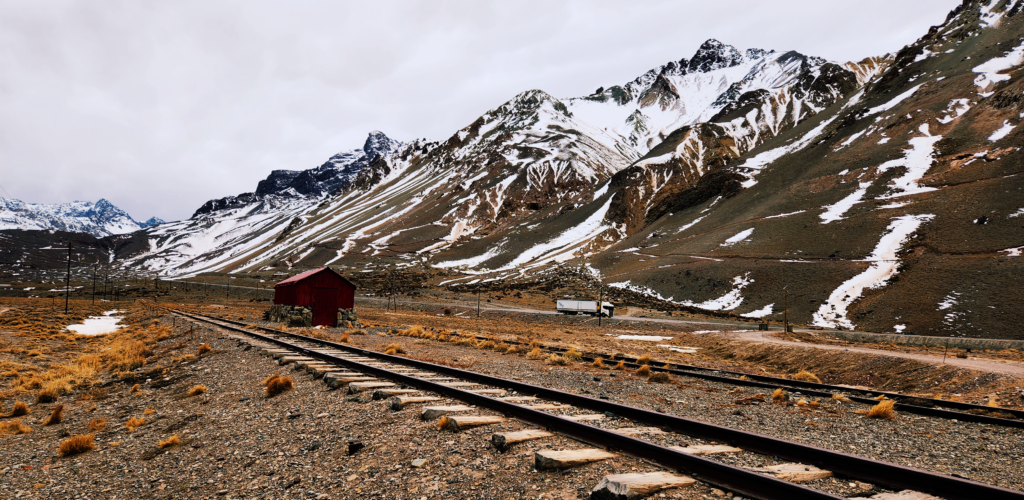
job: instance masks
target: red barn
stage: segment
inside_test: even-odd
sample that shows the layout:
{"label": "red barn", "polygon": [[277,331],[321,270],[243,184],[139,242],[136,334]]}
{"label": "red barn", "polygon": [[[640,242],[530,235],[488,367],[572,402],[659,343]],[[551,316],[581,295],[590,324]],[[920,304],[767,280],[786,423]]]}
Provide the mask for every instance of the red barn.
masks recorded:
{"label": "red barn", "polygon": [[337,323],[338,309],[353,309],[354,302],[355,285],[328,267],[324,267],[302,273],[277,283],[274,288],[274,304],[311,307],[312,311],[312,324],[334,327]]}

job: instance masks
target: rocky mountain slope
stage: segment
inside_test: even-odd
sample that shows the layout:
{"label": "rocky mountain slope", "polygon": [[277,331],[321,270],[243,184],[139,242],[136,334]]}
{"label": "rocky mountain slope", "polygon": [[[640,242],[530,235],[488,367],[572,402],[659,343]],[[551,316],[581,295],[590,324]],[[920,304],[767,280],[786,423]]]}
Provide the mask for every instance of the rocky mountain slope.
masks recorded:
{"label": "rocky mountain slope", "polygon": [[1022,1],[966,1],[941,24],[899,52],[854,62],[831,62],[799,53],[737,49],[710,39],[690,58],[666,63],[623,85],[601,88],[589,96],[561,100],[538,90],[524,92],[442,141],[367,140],[388,145],[372,155],[365,150],[301,173],[274,173],[252,193],[208,203],[190,219],[146,230],[147,244],[128,245],[118,254],[130,265],[173,275],[331,264],[350,273],[392,266],[423,266],[463,273],[435,284],[447,286],[545,279],[565,266],[581,266],[624,294],[648,297],[681,306],[778,320],[787,301],[790,320],[825,326],[938,335],[1007,336],[1020,315],[1009,292],[1019,283],[1024,218],[1017,126],[1024,115],[1020,68],[1024,55]]}
{"label": "rocky mountain slope", "polygon": [[101,199],[96,202],[80,201],[58,204],[42,204],[26,203],[19,200],[0,198],[0,230],[12,229],[35,230],[52,230],[87,233],[97,237],[129,233],[161,224],[165,222],[154,217],[144,222],[137,222],[126,213],[105,199]]}

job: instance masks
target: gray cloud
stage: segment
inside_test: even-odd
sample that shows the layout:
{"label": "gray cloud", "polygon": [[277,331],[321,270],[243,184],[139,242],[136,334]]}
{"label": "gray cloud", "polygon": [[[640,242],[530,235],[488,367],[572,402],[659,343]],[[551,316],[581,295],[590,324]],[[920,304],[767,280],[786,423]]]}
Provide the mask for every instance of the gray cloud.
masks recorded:
{"label": "gray cloud", "polygon": [[841,62],[895,51],[920,37],[960,2],[953,0],[860,1],[855,4],[817,1],[618,2],[608,1],[425,2],[326,2],[208,1],[2,2],[0,10],[0,183],[13,198],[46,203],[107,198],[141,220],[154,215],[169,220],[183,218],[208,199],[250,190],[273,169],[302,169],[316,166],[335,152],[360,146],[368,131],[378,129],[397,139],[442,139],[521,91],[538,88],[560,97],[588,94],[598,87],[623,83],[659,64],[691,55],[704,40],[712,37],[741,48],[791,49]]}

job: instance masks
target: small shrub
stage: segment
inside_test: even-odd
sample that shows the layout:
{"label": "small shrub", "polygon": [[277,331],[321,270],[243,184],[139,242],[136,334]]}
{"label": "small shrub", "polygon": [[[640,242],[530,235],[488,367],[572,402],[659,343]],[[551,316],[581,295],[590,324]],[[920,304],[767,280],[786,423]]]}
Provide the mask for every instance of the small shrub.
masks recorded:
{"label": "small shrub", "polygon": [[494,348],[496,344],[492,341],[488,340],[483,340],[485,341],[480,341],[477,345],[478,348],[483,349],[492,349]]}
{"label": "small shrub", "polygon": [[639,367],[634,373],[638,376],[646,377],[650,375],[651,373],[650,368],[648,365],[644,364]]}
{"label": "small shrub", "polygon": [[7,418],[16,417],[27,415],[30,413],[29,407],[24,402],[20,401],[16,401],[12,409],[11,413],[3,416],[3,418]]}
{"label": "small shrub", "polygon": [[509,349],[509,345],[503,341],[498,341],[495,345],[493,349],[500,352],[505,352]]}
{"label": "small shrub", "polygon": [[420,325],[412,325],[408,329],[398,332],[402,335],[407,336],[418,336],[423,334],[425,329]]}
{"label": "small shrub", "polygon": [[778,404],[782,404],[786,403],[789,399],[785,392],[782,388],[777,388],[772,394],[772,401]]}
{"label": "small shrub", "polygon": [[90,451],[94,449],[94,434],[85,434],[71,437],[60,443],[58,455],[64,457],[75,455]]}
{"label": "small shrub", "polygon": [[129,391],[131,394],[135,394],[140,392],[140,384],[134,384],[130,389],[130,391]]}
{"label": "small shrub", "polygon": [[203,343],[205,344],[200,345],[197,350],[197,356],[201,356],[206,353],[212,351],[212,347],[207,343]]}
{"label": "small shrub", "polygon": [[849,398],[844,395],[839,393],[835,393],[834,395],[833,393],[830,399],[833,401],[841,402],[846,403],[853,402]]}
{"label": "small shrub", "polygon": [[598,357],[594,359],[594,360],[591,364],[592,367],[602,369],[606,368],[601,357]]}
{"label": "small shrub", "polygon": [[106,418],[95,418],[89,423],[88,430],[94,432],[99,431],[105,429],[106,423]]}
{"label": "small shrub", "polygon": [[618,364],[614,366],[614,370],[623,371],[625,371],[627,368],[624,360],[620,360]]}
{"label": "small shrub", "polygon": [[886,400],[880,402],[869,410],[866,415],[867,418],[882,419],[891,420],[895,418],[896,414],[894,407],[895,402],[891,400]]}
{"label": "small shrub", "polygon": [[671,376],[667,373],[663,372],[657,372],[651,374],[648,378],[648,382],[655,383],[670,383],[672,380]]}
{"label": "small shrub", "polygon": [[405,354],[406,350],[396,343],[392,343],[387,345],[384,349],[384,353],[390,355]]}
{"label": "small shrub", "polygon": [[652,357],[648,354],[644,354],[644,355],[638,358],[637,359],[636,363],[642,365],[650,365],[652,361]]}
{"label": "small shrub", "polygon": [[571,348],[563,354],[562,357],[571,362],[578,362],[582,361],[582,353],[578,351],[573,348]]}
{"label": "small shrub", "polygon": [[968,356],[967,352],[957,352],[955,356],[957,358],[962,359],[966,359],[969,357]]}
{"label": "small shrub", "polygon": [[794,380],[817,383],[821,383],[821,380],[817,376],[810,372],[806,370],[802,370],[796,374],[792,378]]}
{"label": "small shrub", "polygon": [[31,427],[23,424],[21,420],[13,420],[11,421],[0,422],[0,435],[7,434],[26,434],[32,431]]}
{"label": "small shrub", "polygon": [[59,395],[57,391],[53,389],[44,389],[37,394],[36,401],[37,404],[42,403],[51,403],[57,401],[59,397]]}
{"label": "small shrub", "polygon": [[128,430],[130,432],[134,431],[137,428],[143,426],[146,422],[143,418],[132,417],[126,422],[125,426]]}
{"label": "small shrub", "polygon": [[48,417],[41,422],[41,426],[46,426],[55,425],[61,423],[62,419],[63,405],[61,404],[56,406]]}
{"label": "small shrub", "polygon": [[175,434],[166,439],[159,442],[159,448],[163,449],[172,446],[180,444],[180,440],[177,434]]}
{"label": "small shrub", "polygon": [[285,377],[275,374],[267,379],[265,382],[266,390],[266,397],[272,397],[293,389],[294,387],[292,377]]}
{"label": "small shrub", "polygon": [[196,385],[188,391],[188,396],[195,396],[203,394],[207,391],[207,387],[204,385]]}
{"label": "small shrub", "polygon": [[506,350],[506,354],[516,354],[522,352],[524,349],[520,346],[516,345],[512,345]]}
{"label": "small shrub", "polygon": [[534,347],[532,351],[531,351],[527,354],[527,358],[532,359],[540,359],[544,357],[545,355],[541,350],[539,347]]}
{"label": "small shrub", "polygon": [[546,364],[557,366],[564,366],[569,364],[569,361],[565,358],[556,354],[551,354],[545,361]]}

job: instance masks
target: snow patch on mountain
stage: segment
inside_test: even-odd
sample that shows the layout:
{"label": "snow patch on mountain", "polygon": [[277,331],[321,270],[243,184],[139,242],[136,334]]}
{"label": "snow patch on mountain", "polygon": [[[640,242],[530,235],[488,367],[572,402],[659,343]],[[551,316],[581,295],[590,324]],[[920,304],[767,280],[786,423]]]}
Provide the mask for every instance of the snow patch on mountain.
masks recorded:
{"label": "snow patch on mountain", "polygon": [[163,223],[160,219],[154,217],[143,223],[136,222],[128,214],[105,199],[101,199],[96,202],[80,201],[57,204],[42,204],[28,203],[15,199],[0,198],[0,229],[43,230],[54,230],[86,233],[99,237],[135,232],[141,229]]}

